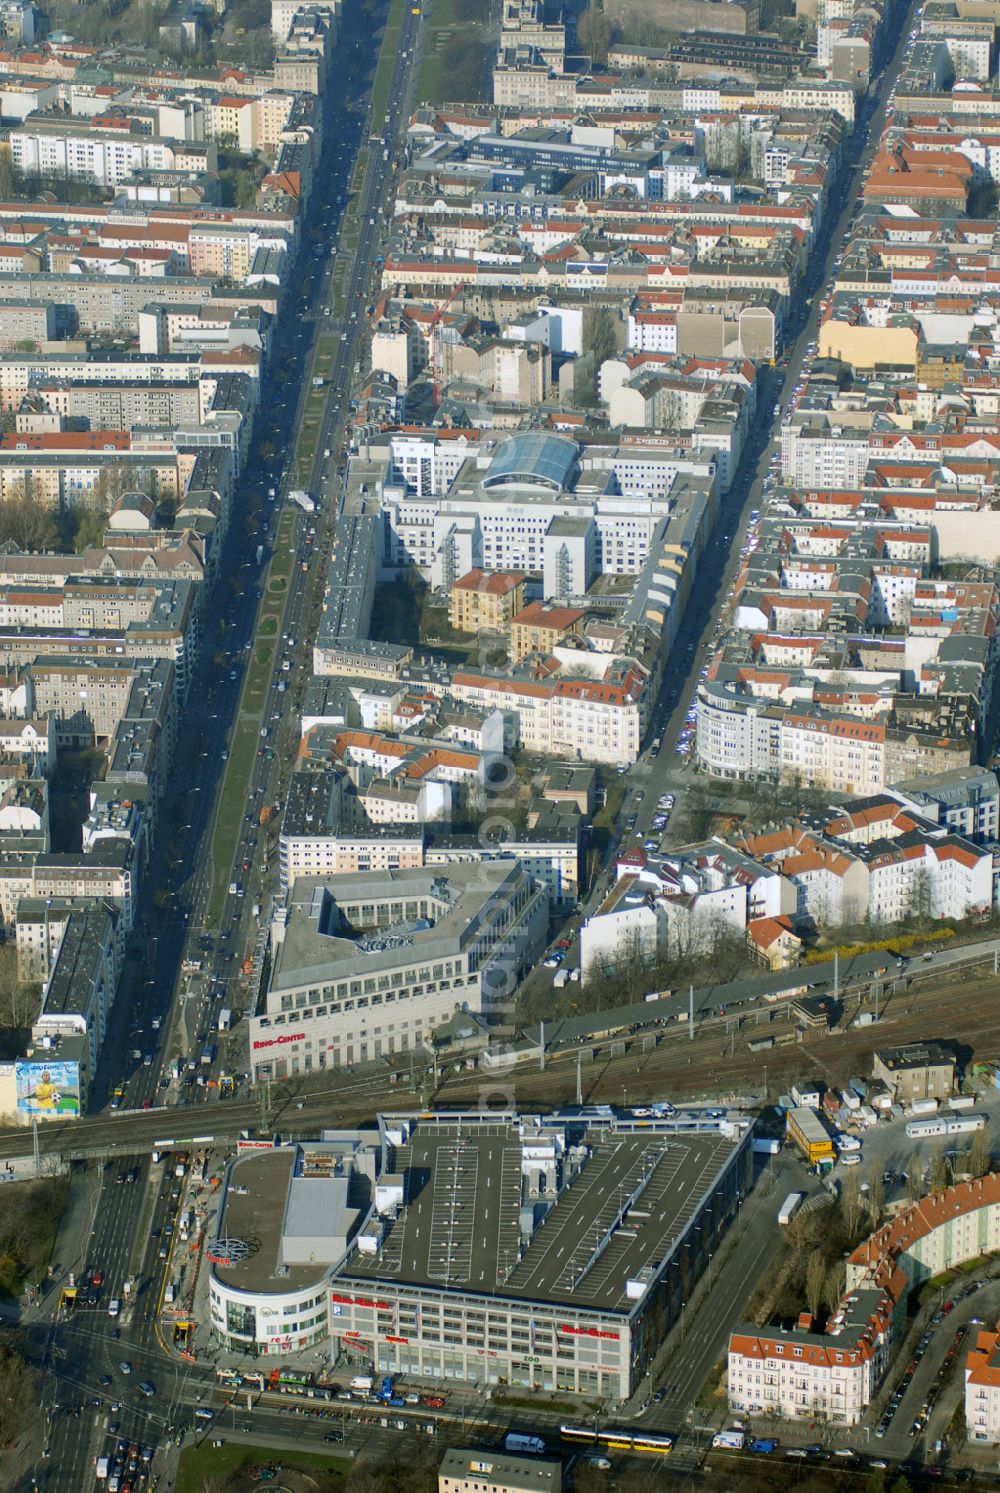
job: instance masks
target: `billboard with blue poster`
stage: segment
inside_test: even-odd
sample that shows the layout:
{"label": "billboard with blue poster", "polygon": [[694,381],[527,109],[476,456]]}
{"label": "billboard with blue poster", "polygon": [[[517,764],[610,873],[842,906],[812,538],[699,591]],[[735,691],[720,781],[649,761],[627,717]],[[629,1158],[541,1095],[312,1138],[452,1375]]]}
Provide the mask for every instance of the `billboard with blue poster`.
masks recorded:
{"label": "billboard with blue poster", "polygon": [[66,1118],[80,1116],[81,1094],[79,1063],[75,1061],[55,1061],[23,1060],[15,1063],[15,1080],[18,1115],[33,1118]]}

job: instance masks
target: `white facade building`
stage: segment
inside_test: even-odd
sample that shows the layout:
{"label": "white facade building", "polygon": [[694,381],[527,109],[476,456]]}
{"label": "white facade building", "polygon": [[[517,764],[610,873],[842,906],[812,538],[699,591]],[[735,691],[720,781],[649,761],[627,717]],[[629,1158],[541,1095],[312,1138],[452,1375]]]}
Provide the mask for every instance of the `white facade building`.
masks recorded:
{"label": "white facade building", "polygon": [[[931,1278],[1000,1248],[1000,1176],[993,1174],[937,1192],[908,1207],[863,1242],[847,1260],[846,1290],[824,1333],[815,1331],[807,1312],[792,1331],[770,1330],[742,1324],[731,1334],[728,1357],[728,1397],[730,1409],[741,1414],[773,1415],[800,1422],[821,1419],[838,1426],[857,1424],[870,1404],[886,1370],[896,1338],[905,1328],[907,1294]],[[995,1341],[970,1354],[966,1370],[966,1421],[976,1439],[997,1440],[1000,1375],[987,1358],[995,1349]]]}
{"label": "white facade building", "polygon": [[548,923],[548,896],[517,862],[494,862],[487,867],[458,865],[439,870],[413,868],[321,878],[298,877],[271,930],[272,963],[264,1007],[250,1019],[250,1055],[253,1078],[313,1071],[410,1052],[429,1042],[435,1027],[461,1009],[486,1012],[507,996],[544,946]]}
{"label": "white facade building", "polygon": [[17,170],[27,176],[74,177],[93,181],[102,186],[116,186],[138,171],[169,171],[175,168],[175,151],[170,141],[132,133],[127,129],[97,129],[87,132],[67,128],[65,132],[52,128],[47,121],[44,126],[25,123],[10,132],[10,146],[13,163]]}

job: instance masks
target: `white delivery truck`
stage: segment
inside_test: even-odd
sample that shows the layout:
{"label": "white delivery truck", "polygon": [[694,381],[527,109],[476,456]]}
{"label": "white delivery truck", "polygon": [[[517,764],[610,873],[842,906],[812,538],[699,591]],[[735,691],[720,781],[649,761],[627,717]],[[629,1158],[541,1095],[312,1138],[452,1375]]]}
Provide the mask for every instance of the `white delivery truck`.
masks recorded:
{"label": "white delivery truck", "polygon": [[229,1031],[231,1026],[232,1018],[232,1013],[230,1008],[222,1008],[219,1013],[217,1025],[217,1028],[220,1033]]}
{"label": "white delivery truck", "polygon": [[557,971],[553,978],[553,984],[554,988],[564,988],[569,981],[570,977],[570,970],[564,968]]}
{"label": "white delivery truck", "polygon": [[371,1375],[355,1375],[350,1382],[350,1390],[357,1392],[369,1392],[373,1389],[374,1381]]}
{"label": "white delivery truck", "polygon": [[745,1444],[745,1432],[735,1429],[726,1429],[713,1436],[712,1445],[713,1449],[723,1449],[742,1450]]}
{"label": "white delivery truck", "polygon": [[752,1150],[754,1155],[776,1155],[780,1153],[781,1143],[778,1138],[760,1136],[753,1139],[752,1144]]}
{"label": "white delivery truck", "polygon": [[508,1432],[504,1439],[504,1447],[506,1451],[513,1453],[526,1453],[539,1455],[545,1452],[545,1441],[539,1437],[518,1433]]}
{"label": "white delivery truck", "polygon": [[801,1206],[805,1196],[800,1192],[791,1192],[784,1201],[779,1211],[777,1221],[780,1226],[787,1226]]}

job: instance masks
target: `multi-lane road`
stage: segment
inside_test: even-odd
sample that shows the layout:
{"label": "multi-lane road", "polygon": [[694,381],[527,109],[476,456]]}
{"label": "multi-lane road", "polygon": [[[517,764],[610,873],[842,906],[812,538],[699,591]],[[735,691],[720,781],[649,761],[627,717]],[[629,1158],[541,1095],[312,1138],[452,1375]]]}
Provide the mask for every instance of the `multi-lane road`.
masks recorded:
{"label": "multi-lane road", "polygon": [[819,233],[822,245],[814,251],[796,303],[790,309],[788,350],[776,370],[761,370],[755,426],[733,487],[723,500],[717,530],[698,568],[698,588],[686,615],[651,725],[651,735],[663,739],[659,754],[647,753],[628,778],[629,788],[622,814],[637,813],[637,835],[648,835],[658,796],[672,790],[679,800],[673,816],[683,824],[682,804],[691,777],[675,750],[710,650],[723,628],[722,618],[743,560],[740,545],[749,525],[751,512],[764,508],[765,486],[772,462],[781,451],[780,423],[811,359],[808,348],[817,339],[825,290],[831,283],[856,210],[856,202],[885,125],[889,94],[908,46],[908,34],[917,0],[892,10],[885,24],[898,29],[889,60],[869,92],[858,100],[858,125],[848,145],[846,161]]}
{"label": "multi-lane road", "polygon": [[[407,7],[395,57],[385,116],[380,119],[333,91],[325,171],[316,184],[311,210],[319,254],[307,254],[299,302],[284,309],[274,361],[288,360],[297,372],[290,382],[271,379],[260,418],[280,449],[270,465],[248,475],[241,497],[257,526],[232,523],[215,592],[208,602],[200,631],[205,642],[194,673],[161,822],[172,850],[145,886],[128,979],[121,993],[115,1030],[105,1045],[92,1096],[129,1110],[157,1104],[212,1102],[220,1096],[213,1080],[245,1068],[245,1029],[221,1038],[216,1028],[221,1009],[242,1010],[248,996],[239,969],[261,926],[253,907],[264,908],[278,881],[277,854],[259,820],[261,807],[280,805],[294,753],[297,726],[292,709],[307,674],[332,537],[342,501],[349,390],[364,331],[375,260],[389,227],[383,205],[411,90],[420,19]],[[280,512],[295,481],[294,438],[311,385],[310,370],[327,380],[330,392],[319,429],[310,486],[318,511],[308,516],[290,504],[292,557],[281,629],[263,704],[249,705],[243,679],[253,652],[270,555],[277,540]],[[246,797],[229,866],[213,864],[213,839],[233,731],[248,720],[262,733],[248,782],[236,785]],[[356,204],[357,242],[340,280],[344,316],[333,316],[333,277],[356,152],[369,136],[386,141],[386,151],[371,145]],[[202,1075],[214,1083],[201,1090],[191,1073],[181,1089],[169,1080],[166,1060],[173,1054],[196,1058],[209,1042],[217,1058]],[[216,880],[240,887],[240,895],[226,893],[217,922],[208,909]],[[188,982],[179,973],[183,960],[202,960],[210,974]],[[334,360],[313,365],[322,334],[333,337]],[[358,55],[371,56],[367,38],[358,38]],[[258,543],[265,549],[261,565],[255,560]]]}
{"label": "multi-lane road", "polygon": [[[295,726],[289,709],[305,667],[341,494],[347,403],[376,256],[387,225],[382,209],[391,165],[375,148],[358,193],[358,240],[342,282],[344,318],[333,316],[331,301],[335,255],[357,149],[367,134],[377,135],[393,148],[408,104],[419,20],[408,7],[394,61],[385,117],[369,120],[366,99],[351,102],[336,87],[326,100],[328,140],[310,211],[321,252],[305,261],[299,306],[287,308],[277,330],[274,360],[289,359],[296,376],[283,384],[271,377],[260,418],[273,426],[277,454],[270,465],[247,471],[213,594],[208,595],[200,626],[204,645],[195,667],[161,819],[169,851],[157,860],[141,895],[127,972],[93,1089],[93,1099],[130,1112],[97,1118],[95,1157],[126,1126],[133,1153],[87,1169],[76,1259],[65,1263],[48,1297],[23,1320],[31,1355],[40,1372],[42,1418],[36,1431],[38,1462],[18,1469],[25,1487],[83,1487],[92,1456],[115,1434],[149,1444],[191,1417],[191,1406],[210,1388],[210,1377],[162,1341],[159,1308],[168,1266],[174,1279],[195,1267],[177,1251],[178,1188],[166,1163],[149,1164],[154,1140],[208,1133],[218,1089],[172,1082],[168,1062],[178,1052],[187,1060],[209,1039],[221,1050],[209,1070],[214,1075],[241,1054],[214,1033],[221,1006],[239,1007],[237,973],[256,926],[252,904],[266,901],[278,874],[275,855],[265,864],[266,835],[257,823],[261,804],[278,800],[294,753],[285,749]],[[282,629],[264,702],[252,712],[274,754],[254,758],[231,868],[212,865],[213,837],[232,731],[247,711],[244,676],[255,638],[270,557],[279,533],[280,512],[294,480],[294,441],[320,334],[335,333],[334,361],[321,371],[331,387],[316,447],[310,490],[318,504],[314,516],[292,509],[290,566]],[[71,1267],[78,1281],[99,1269],[104,1277],[93,1305],[86,1286],[68,1316],[57,1305]],[[220,874],[243,884],[245,896],[226,897],[217,926],[206,927],[213,880]],[[211,932],[211,982],[196,980],[187,995],[181,960],[206,956],[200,944]],[[225,1107],[226,1135],[257,1120],[256,1105],[235,1100]],[[306,1099],[299,1120],[330,1114],[332,1093]],[[369,36],[354,38],[358,60],[373,59]],[[123,1303],[118,1317],[107,1311],[113,1298]],[[153,1386],[153,1396],[139,1393],[140,1381]]]}
{"label": "multi-lane road", "polygon": [[[304,304],[278,335],[303,373],[309,369],[319,333],[336,334],[333,365],[319,370],[332,389],[320,428],[310,489],[320,504],[314,519],[295,515],[290,542],[297,561],[316,555],[317,565],[291,567],[283,624],[264,704],[254,709],[274,753],[255,756],[231,869],[212,865],[212,839],[230,732],[244,705],[243,673],[255,635],[266,572],[253,557],[258,542],[269,557],[292,476],[291,447],[249,487],[260,505],[261,521],[253,535],[234,522],[226,547],[223,574],[236,578],[233,589],[220,582],[203,618],[204,651],[198,663],[162,823],[175,825],[174,864],[148,886],[117,1032],[107,1045],[96,1091],[124,1088],[123,1103],[138,1114],[88,1122],[95,1150],[114,1145],[124,1123],[135,1148],[136,1182],[118,1182],[130,1161],[119,1159],[91,1175],[90,1221],[80,1265],[106,1273],[98,1305],[81,1305],[57,1329],[43,1312],[28,1324],[33,1354],[42,1365],[47,1458],[35,1470],[44,1486],[72,1486],[113,1423],[123,1435],[149,1441],[190,1416],[190,1406],[214,1393],[209,1372],[163,1349],[157,1311],[178,1203],[166,1168],[147,1164],[153,1140],[210,1134],[217,1090],[171,1085],[165,1070],[171,1043],[188,1051],[209,1039],[222,1006],[239,1007],[238,968],[254,931],[253,903],[266,901],[278,871],[273,854],[263,868],[266,832],[257,825],[259,807],[276,801],[287,778],[291,704],[315,617],[323,566],[342,497],[346,406],[374,268],[388,224],[383,209],[391,163],[373,146],[357,200],[358,239],[347,270],[342,272],[343,320],[322,314],[330,303],[334,256],[327,251],[308,260]],[[886,91],[903,53],[907,27],[901,23],[895,54],[864,106],[869,142],[846,169],[830,215],[826,253],[815,256],[793,328],[795,339],[787,364],[763,378],[758,421],[738,480],[724,502],[718,532],[699,570],[699,590],[677,644],[651,731],[664,739],[660,756],[645,758],[630,776],[627,803],[646,830],[658,792],[685,787],[673,749],[739,561],[736,537],[759,499],[771,449],[771,406],[786,406],[820,317],[817,290],[827,281],[884,117]],[[338,233],[354,152],[365,137],[377,135],[393,149],[407,105],[420,20],[407,7],[383,120],[330,110],[331,126],[345,149],[327,152],[328,168],[317,188],[314,209],[325,239]],[[656,1422],[682,1429],[702,1379],[746,1293],[745,1253],[717,1274],[708,1315],[692,1322],[667,1372],[668,1395]],[[329,1111],[332,1097],[376,1099],[379,1077],[358,1075],[287,1100],[284,1119],[300,1129]],[[286,435],[294,429],[306,397],[307,379],[270,393],[268,414]],[[199,941],[212,934],[212,982],[197,981],[186,1000],[179,995],[181,959],[203,957]],[[226,896],[218,926],[205,929],[214,877],[225,874],[244,888],[244,896]],[[226,1131],[257,1122],[256,1102],[238,1098],[225,1104]],[[767,1208],[747,1223],[762,1258],[770,1245]],[[133,1298],[117,1320],[109,1317],[106,1304],[134,1278]],[[256,1427],[277,1434],[286,1416],[267,1410],[255,1412]],[[349,1441],[386,1434],[350,1424]],[[134,1387],[145,1378],[156,1388],[148,1401]],[[26,1143],[10,1138],[12,1155]]]}
{"label": "multi-lane road", "polygon": [[[305,316],[294,330],[294,346],[304,374],[325,377],[331,390],[318,432],[309,491],[318,505],[314,517],[295,516],[294,552],[281,633],[274,649],[274,666],[262,709],[251,714],[261,731],[260,745],[247,785],[244,812],[230,867],[213,866],[209,844],[214,817],[208,804],[203,804],[202,837],[193,857],[194,872],[183,886],[188,910],[184,956],[194,961],[208,954],[212,978],[198,981],[182,1006],[186,1046],[211,1041],[219,1052],[211,1072],[234,1071],[236,1058],[246,1059],[244,1033],[219,1041],[216,1032],[221,1009],[242,1010],[247,995],[239,980],[240,966],[261,926],[253,907],[263,910],[278,881],[277,857],[267,829],[259,825],[260,809],[281,804],[297,742],[297,722],[292,707],[299,696],[298,685],[308,672],[328,556],[344,493],[344,448],[349,416],[348,397],[364,331],[375,263],[390,225],[384,205],[411,89],[419,20],[407,7],[395,57],[384,117],[376,120],[353,111],[348,116],[354,148],[372,140],[356,203],[357,241],[340,276],[343,318],[331,315],[337,244],[354,156],[341,155],[334,164],[317,212],[322,224],[321,257],[311,259],[312,276],[304,296]],[[259,591],[242,597],[233,631],[233,657],[248,658],[256,632]],[[208,929],[208,906],[214,880],[222,874],[228,889],[217,925]],[[302,375],[291,424],[296,429],[311,385],[311,377]],[[318,361],[315,344],[324,333],[334,335],[333,363]],[[290,459],[275,492],[279,501],[297,483]],[[282,414],[291,402],[279,387],[272,396]],[[199,1095],[191,1084],[188,1099],[213,1098],[213,1089]],[[238,706],[246,718],[245,693]],[[201,947],[207,934],[212,948]]]}
{"label": "multi-lane road", "polygon": [[[624,841],[660,837],[650,828],[660,795],[675,794],[672,821],[684,838],[684,800],[692,782],[692,772],[677,749],[701,674],[723,629],[723,618],[742,562],[741,545],[753,512],[764,507],[765,485],[773,458],[781,453],[780,422],[811,358],[808,349],[818,336],[824,290],[831,282],[856,209],[856,201],[884,128],[890,92],[908,45],[908,33],[918,0],[895,6],[885,24],[897,29],[887,63],[866,94],[858,99],[858,123],[846,146],[845,163],[829,202],[799,295],[789,311],[786,350],[775,370],[759,368],[756,417],[735,480],[721,501],[717,525],[698,563],[698,578],[663,677],[661,692],[648,722],[647,747],[629,774],[616,826]],[[581,916],[593,910],[606,884],[602,879]],[[552,980],[549,972],[539,968],[531,978],[537,986]],[[575,941],[565,963],[579,963],[579,947]],[[650,744],[659,738],[661,745],[656,753]],[[625,829],[634,814],[634,831]]]}

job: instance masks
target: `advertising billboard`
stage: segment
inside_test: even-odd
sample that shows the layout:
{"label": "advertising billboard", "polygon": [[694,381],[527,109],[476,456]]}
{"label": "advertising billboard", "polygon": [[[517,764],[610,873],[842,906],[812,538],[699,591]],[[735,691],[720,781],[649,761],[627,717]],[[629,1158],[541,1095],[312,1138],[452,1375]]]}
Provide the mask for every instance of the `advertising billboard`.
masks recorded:
{"label": "advertising billboard", "polygon": [[26,1060],[15,1063],[15,1074],[17,1109],[20,1116],[43,1118],[65,1118],[78,1117],[80,1113],[80,1082],[79,1063],[75,1061],[49,1061]]}

